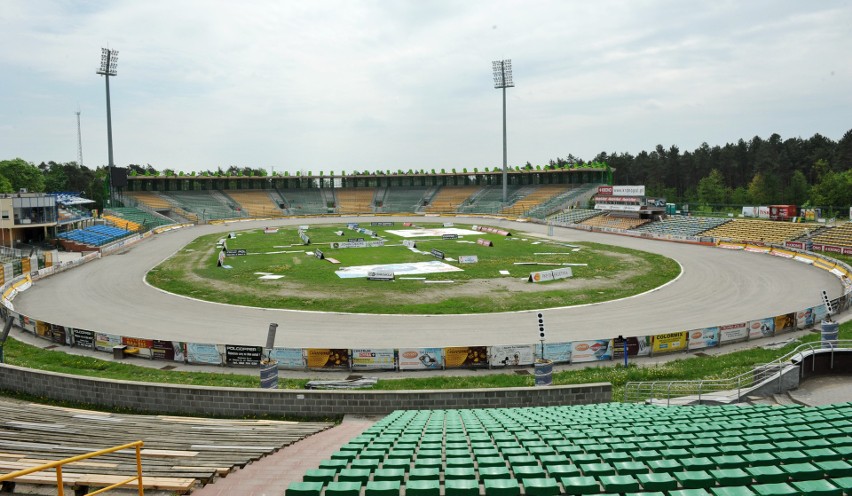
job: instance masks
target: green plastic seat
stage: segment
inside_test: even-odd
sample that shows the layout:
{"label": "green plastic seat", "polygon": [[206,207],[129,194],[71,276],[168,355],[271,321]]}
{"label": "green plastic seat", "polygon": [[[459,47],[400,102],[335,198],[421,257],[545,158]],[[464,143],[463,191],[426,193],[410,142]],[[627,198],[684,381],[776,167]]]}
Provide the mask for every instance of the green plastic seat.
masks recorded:
{"label": "green plastic seat", "polygon": [[329,482],[325,489],[324,496],[359,496],[361,491],[362,484],[359,482],[337,481],[337,482]]}
{"label": "green plastic seat", "polygon": [[499,478],[501,479],[485,479],[483,483],[486,496],[520,496],[520,486],[517,480],[511,478],[505,479]]}
{"label": "green plastic seat", "polygon": [[683,467],[678,460],[663,459],[658,460],[653,460],[646,462],[646,464],[652,472],[665,473],[671,473],[683,471]]}
{"label": "green plastic seat", "polygon": [[546,467],[549,465],[558,465],[569,464],[570,462],[567,456],[559,454],[552,454],[550,455],[545,455],[538,458],[541,465]]}
{"label": "green plastic seat", "polygon": [[805,448],[805,446],[802,442],[795,440],[790,441],[777,441],[773,443],[779,451],[800,450]]}
{"label": "green plastic seat", "polygon": [[672,474],[682,487],[686,489],[707,488],[715,486],[716,482],[714,478],[708,473],[702,470],[696,470],[694,471],[676,472]]}
{"label": "green plastic seat", "polygon": [[407,472],[411,466],[411,462],[409,459],[397,458],[392,459],[386,459],[382,464],[381,468],[386,469],[401,469]]}
{"label": "green plastic seat", "polygon": [[640,488],[640,484],[633,476],[627,475],[609,475],[599,477],[599,480],[605,491],[612,493],[621,493],[631,491],[638,491]]}
{"label": "green plastic seat", "polygon": [[405,478],[406,471],[401,468],[383,468],[376,470],[373,474],[373,481],[394,481],[403,482]]}
{"label": "green plastic seat", "polygon": [[765,496],[775,496],[800,495],[799,491],[786,483],[773,483],[769,484],[759,484],[750,486],[753,491],[758,495]]}
{"label": "green plastic seat", "polygon": [[649,469],[644,463],[636,461],[620,461],[612,464],[616,471],[617,475],[634,475],[639,474],[648,473]]}
{"label": "green plastic seat", "polygon": [[422,458],[418,457],[414,463],[414,468],[437,468],[439,469],[443,467],[443,461],[440,457],[436,458]]}
{"label": "green plastic seat", "polygon": [[821,480],[797,481],[792,482],[791,485],[802,493],[811,496],[842,496],[844,490],[827,481],[820,479]]}
{"label": "green plastic seat", "polygon": [[741,486],[739,487],[725,487],[711,488],[710,491],[714,496],[751,496],[755,494],[751,489],[745,486]]}
{"label": "green plastic seat", "polygon": [[601,460],[607,463],[613,464],[617,462],[631,461],[632,457],[626,452],[613,451],[609,452],[601,453],[600,456]]}
{"label": "green plastic seat", "polygon": [[794,464],[806,462],[810,459],[804,452],[797,450],[789,450],[787,451],[779,451],[774,453],[774,455],[781,463],[786,464]]}
{"label": "green plastic seat", "polygon": [[406,496],[440,496],[440,482],[437,478],[433,480],[409,480],[405,485],[405,492]]}
{"label": "green plastic seat", "polygon": [[320,468],[318,469],[310,469],[306,471],[303,477],[303,482],[317,482],[324,484],[333,481],[338,471],[331,469],[324,469]]}
{"label": "green plastic seat", "polygon": [[385,480],[379,481],[374,480],[367,482],[365,490],[365,496],[399,496],[401,484],[400,481],[389,481]]}
{"label": "green plastic seat", "polygon": [[504,466],[502,467],[483,467],[479,468],[479,477],[482,481],[496,478],[507,479],[512,478],[509,469]]}
{"label": "green plastic seat", "polygon": [[788,481],[789,475],[776,466],[772,465],[749,467],[743,469],[758,483],[778,483]]}
{"label": "green plastic seat", "polygon": [[445,496],[480,496],[480,489],[479,484],[476,480],[464,479],[453,480],[446,480],[444,484],[444,492]]}
{"label": "green plastic seat", "polygon": [[662,459],[663,457],[658,451],[654,450],[641,450],[635,451],[632,455],[634,461],[646,461]]}
{"label": "green plastic seat", "polygon": [[485,457],[476,459],[476,463],[479,468],[488,467],[495,467],[506,466],[506,461],[502,457],[496,456],[498,457]]}
{"label": "green plastic seat", "polygon": [[550,478],[530,478],[522,481],[524,489],[524,494],[527,496],[555,496],[559,494],[561,490],[556,479]]}
{"label": "green plastic seat", "polygon": [[573,463],[578,465],[595,463],[599,463],[602,461],[598,455],[582,453],[575,454],[569,455],[569,457]]}
{"label": "green plastic seat", "polygon": [[601,490],[598,482],[594,477],[586,476],[577,476],[575,477],[566,477],[561,479],[561,482],[565,490],[566,494],[573,495],[596,494]]}
{"label": "green plastic seat", "polygon": [[779,467],[782,471],[789,475],[793,481],[798,481],[811,480],[823,478],[823,471],[819,468],[809,463],[793,463],[789,464],[786,464]]}
{"label": "green plastic seat", "polygon": [[717,447],[713,446],[701,446],[699,447],[688,448],[693,457],[701,457],[714,458],[721,455],[721,451]]}
{"label": "green plastic seat", "polygon": [[443,454],[441,449],[419,449],[416,455],[416,459],[425,458],[442,458]]}
{"label": "green plastic seat", "polygon": [[545,478],[546,476],[545,470],[539,465],[523,465],[525,466],[512,467],[512,470],[516,479],[523,481],[533,478]]}
{"label": "green plastic seat", "polygon": [[615,468],[611,465],[607,463],[591,463],[589,464],[581,464],[580,468],[584,475],[597,477],[611,475],[615,475],[616,473]]}
{"label": "green plastic seat", "polygon": [[517,447],[498,448],[499,450],[504,457],[508,457],[525,455],[529,454],[525,448],[519,446]]}
{"label": "green plastic seat", "polygon": [[677,481],[669,473],[649,473],[645,474],[638,474],[636,478],[642,486],[645,491],[667,491],[676,489],[678,485]]}
{"label": "green plastic seat", "polygon": [[827,475],[831,477],[839,477],[852,476],[852,465],[845,461],[841,460],[832,460],[828,461],[821,461],[813,463],[822,470]]}
{"label": "green plastic seat", "polygon": [[840,488],[845,490],[848,493],[852,491],[852,476],[848,476],[846,477],[836,477],[831,479],[831,482]]}
{"label": "green plastic seat", "polygon": [[320,496],[324,485],[322,482],[306,482],[291,482],[288,486],[285,492],[285,496]]}
{"label": "green plastic seat", "polygon": [[493,447],[487,448],[481,448],[473,450],[474,456],[476,458],[500,457],[500,453],[497,449]]}
{"label": "green plastic seat", "polygon": [[346,468],[348,469],[343,469],[338,473],[337,480],[341,482],[358,482],[363,484],[369,480],[372,473],[370,469],[358,469]]}
{"label": "green plastic seat", "polygon": [[367,458],[368,459],[361,458],[357,458],[359,459],[352,460],[349,466],[350,469],[367,469],[372,472],[379,468],[380,460]]}
{"label": "green plastic seat", "polygon": [[464,468],[468,467],[473,468],[474,466],[474,460],[471,458],[453,458],[448,460],[447,458],[445,466],[447,469],[452,468]]}
{"label": "green plastic seat", "polygon": [[386,451],[376,450],[371,449],[369,450],[365,450],[360,452],[358,459],[383,460],[386,455]]}
{"label": "green plastic seat", "polygon": [[733,486],[748,485],[752,480],[752,476],[741,468],[730,468],[726,469],[716,469],[708,471],[720,486]]}
{"label": "green plastic seat", "polygon": [[807,455],[809,461],[814,462],[818,461],[837,460],[841,459],[841,456],[831,449],[827,448],[809,448],[802,451]]}
{"label": "green plastic seat", "polygon": [[744,468],[748,466],[748,462],[742,457],[738,455],[722,455],[712,458],[716,464],[720,469],[729,468]]}
{"label": "green plastic seat", "polygon": [[660,450],[661,455],[666,459],[676,460],[680,460],[692,457],[691,453],[687,450],[683,448],[670,448]]}
{"label": "green plastic seat", "polygon": [[579,468],[575,465],[571,464],[561,464],[559,465],[548,465],[545,467],[548,475],[559,480],[565,477],[575,477],[581,475]]}
{"label": "green plastic seat", "polygon": [[444,472],[444,476],[445,480],[458,479],[467,479],[476,480],[476,473],[473,467],[455,467],[453,468],[447,467]]}
{"label": "green plastic seat", "polygon": [[358,451],[350,450],[340,450],[332,453],[331,458],[333,460],[341,460],[339,459],[350,461],[354,459],[358,456]]}
{"label": "green plastic seat", "polygon": [[771,453],[760,452],[758,453],[750,453],[741,455],[746,462],[752,467],[759,466],[773,466],[777,465],[781,462]]}
{"label": "green plastic seat", "polygon": [[347,467],[350,461],[343,459],[327,459],[321,461],[319,465],[319,469],[328,469],[332,470],[336,473],[340,470]]}
{"label": "green plastic seat", "polygon": [[509,464],[512,468],[523,466],[538,466],[538,460],[534,456],[530,455],[517,455],[515,456],[508,456],[507,460]]}
{"label": "green plastic seat", "polygon": [[416,467],[410,470],[408,480],[439,480],[440,470],[434,467],[424,468],[418,468]]}
{"label": "green plastic seat", "polygon": [[692,488],[690,489],[684,489],[669,491],[668,494],[670,496],[705,496],[710,494],[706,489],[700,488]]}
{"label": "green plastic seat", "polygon": [[699,458],[687,458],[680,460],[680,462],[684,468],[684,470],[690,471],[691,470],[709,470],[715,468],[716,466],[715,462],[705,457],[701,457]]}

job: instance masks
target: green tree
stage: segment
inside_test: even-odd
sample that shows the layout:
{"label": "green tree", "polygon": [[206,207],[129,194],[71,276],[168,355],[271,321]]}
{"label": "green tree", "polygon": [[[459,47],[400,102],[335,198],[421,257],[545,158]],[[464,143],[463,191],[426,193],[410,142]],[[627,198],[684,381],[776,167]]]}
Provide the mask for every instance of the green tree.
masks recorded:
{"label": "green tree", "polygon": [[700,203],[704,205],[719,205],[726,202],[727,192],[721,172],[717,169],[712,169],[709,175],[701,179],[698,184],[697,195]]}
{"label": "green tree", "polygon": [[31,192],[44,192],[44,177],[39,169],[32,164],[27,162],[20,158],[15,159],[0,161],[0,176],[6,177],[11,184],[14,192],[19,191],[24,188]]}
{"label": "green tree", "polygon": [[748,191],[751,201],[758,205],[768,205],[771,201],[772,192],[765,175],[763,174],[759,173],[754,175],[748,186]]}
{"label": "green tree", "polygon": [[786,199],[791,203],[797,205],[801,205],[808,200],[809,192],[810,187],[804,174],[800,169],[793,172],[790,180],[790,184],[786,192]]}
{"label": "green tree", "polygon": [[0,176],[0,193],[12,193],[15,191],[14,190],[11,183],[6,177],[2,176]]}
{"label": "green tree", "polygon": [[848,170],[842,173],[834,172],[829,171],[823,175],[819,183],[814,186],[811,191],[811,199],[813,204],[817,206],[828,207],[838,207],[842,209],[852,204],[852,170]]}

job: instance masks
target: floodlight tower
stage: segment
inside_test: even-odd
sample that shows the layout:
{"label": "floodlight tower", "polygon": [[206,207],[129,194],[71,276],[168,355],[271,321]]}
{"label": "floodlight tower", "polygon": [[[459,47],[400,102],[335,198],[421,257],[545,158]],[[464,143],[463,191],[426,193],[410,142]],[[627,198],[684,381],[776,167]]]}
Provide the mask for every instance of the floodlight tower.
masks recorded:
{"label": "floodlight tower", "polygon": [[76,112],[77,121],[78,153],[78,164],[81,168],[83,165],[82,143],[81,134],[81,124],[80,120],[81,112],[78,106],[78,110]]}
{"label": "floodlight tower", "polygon": [[114,165],[111,120],[110,91],[109,86],[109,77],[117,75],[117,71],[118,51],[105,48],[102,48],[101,64],[97,74],[105,76],[106,90],[107,131],[108,135],[108,170],[109,192],[109,205],[112,206],[113,189],[112,184],[112,174]]}
{"label": "floodlight tower", "polygon": [[492,62],[494,84],[495,89],[502,89],[503,111],[503,167],[502,180],[503,184],[502,195],[502,201],[504,205],[507,203],[507,168],[506,111],[506,88],[514,87],[512,76],[511,58]]}

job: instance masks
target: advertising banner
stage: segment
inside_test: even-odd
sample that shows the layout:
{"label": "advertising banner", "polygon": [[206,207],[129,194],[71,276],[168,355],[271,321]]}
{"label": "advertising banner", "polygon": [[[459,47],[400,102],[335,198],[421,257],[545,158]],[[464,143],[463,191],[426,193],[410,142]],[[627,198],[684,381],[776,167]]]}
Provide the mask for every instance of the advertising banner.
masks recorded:
{"label": "advertising banner", "polygon": [[801,310],[797,312],[796,317],[797,329],[802,330],[811,327],[815,324],[815,313],[813,307]]}
{"label": "advertising banner", "polygon": [[353,349],[351,353],[353,370],[394,370],[395,366],[395,356],[394,349]]}
{"label": "advertising banner", "polygon": [[398,350],[399,354],[399,370],[438,370],[443,368],[443,363],[442,350],[439,348],[404,348]]}
{"label": "advertising banner", "polygon": [[31,319],[27,316],[19,314],[18,319],[18,326],[24,330],[32,334],[35,334],[35,320]]}
{"label": "advertising banner", "polygon": [[666,333],[664,334],[654,335],[652,339],[652,354],[657,355],[655,354],[669,353],[679,351],[687,350],[687,331],[682,332]]}
{"label": "advertising banner", "polygon": [[458,262],[461,264],[467,264],[478,263],[478,256],[476,255],[462,255],[458,257]]}
{"label": "advertising banner", "polygon": [[225,345],[225,361],[226,365],[241,366],[259,366],[262,356],[263,347],[259,346]]}
{"label": "advertising banner", "polygon": [[152,344],[151,353],[152,359],[183,362],[185,358],[185,354],[184,349],[185,343],[169,341],[153,340]]}
{"label": "advertising banner", "polygon": [[292,369],[300,369],[305,368],[305,362],[302,350],[297,348],[273,348],[270,352],[270,358],[277,362],[279,368]]}
{"label": "advertising banner", "polygon": [[719,327],[710,327],[708,328],[699,329],[688,331],[688,349],[692,350],[716,347],[720,345],[720,339],[719,337],[720,331]]}
{"label": "advertising banner", "polygon": [[586,341],[576,341],[572,342],[571,362],[573,363],[612,360],[611,340],[588,340]]}
{"label": "advertising banner", "polygon": [[477,347],[451,347],[443,349],[447,368],[478,368],[488,366],[487,348],[482,345]]}
{"label": "advertising banner", "polygon": [[551,270],[531,272],[528,278],[528,282],[543,282],[569,278],[573,276],[572,269],[569,267]]}
{"label": "advertising banner", "polygon": [[51,340],[50,326],[47,322],[36,320],[35,323],[35,335],[42,338],[47,340]]}
{"label": "advertising banner", "polygon": [[216,345],[214,344],[187,343],[187,361],[190,363],[201,364],[222,365],[222,358],[221,353]]}
{"label": "advertising banner", "polygon": [[534,363],[534,357],[535,345],[504,345],[502,346],[494,346],[490,347],[490,358],[489,362],[492,367],[516,366],[525,365],[530,365]]}
{"label": "advertising banner", "polygon": [[622,186],[612,186],[612,195],[619,196],[645,196],[645,185],[624,185]]}
{"label": "advertising banner", "polygon": [[774,318],[774,326],[776,335],[783,333],[790,332],[796,330],[796,313],[789,313],[787,314],[779,315]]}
{"label": "advertising banner", "polygon": [[349,368],[349,350],[345,349],[307,349],[307,368]]}
{"label": "advertising banner", "polygon": [[614,359],[623,359],[624,353],[624,340],[627,340],[627,349],[628,357],[642,357],[650,355],[650,336],[639,336],[637,337],[629,337],[622,339],[614,338],[612,353]]}
{"label": "advertising banner", "polygon": [[748,340],[749,335],[747,322],[738,323],[720,326],[720,343],[729,343]]}
{"label": "advertising banner", "polygon": [[72,346],[79,348],[93,350],[95,349],[95,333],[92,331],[80,329],[71,329]]}
{"label": "advertising banner", "polygon": [[66,331],[66,327],[53,324],[50,324],[50,339],[52,342],[64,345],[71,345],[70,335]]}
{"label": "advertising banner", "polygon": [[767,318],[765,319],[754,320],[749,322],[749,339],[756,339],[766,337],[770,337],[774,335],[774,318]]}
{"label": "advertising banner", "polygon": [[572,342],[560,343],[550,343],[546,342],[544,349],[544,358],[550,360],[555,363],[570,363],[572,356]]}
{"label": "advertising banner", "polygon": [[815,325],[824,320],[827,316],[827,309],[824,304],[820,304],[820,305],[813,307],[813,316]]}
{"label": "advertising banner", "polygon": [[103,333],[96,333],[95,340],[95,349],[99,351],[112,352],[114,346],[122,345],[122,340],[121,336]]}

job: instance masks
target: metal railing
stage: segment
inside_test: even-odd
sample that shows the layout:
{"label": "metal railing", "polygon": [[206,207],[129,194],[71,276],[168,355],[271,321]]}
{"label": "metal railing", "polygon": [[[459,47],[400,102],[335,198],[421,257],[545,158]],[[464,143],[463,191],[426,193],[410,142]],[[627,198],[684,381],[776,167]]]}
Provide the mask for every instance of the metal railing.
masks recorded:
{"label": "metal railing", "polygon": [[64,496],[64,488],[62,470],[63,465],[130,448],[135,448],[136,456],[137,475],[102,488],[96,491],[88,493],[84,496],[91,496],[124,486],[134,481],[137,481],[138,493],[140,496],[144,496],[144,492],[142,476],[141,449],[143,445],[142,440],[101,450],[36,466],[26,469],[16,471],[6,474],[0,476],[0,482],[9,481],[13,481],[17,478],[25,476],[32,473],[39,472],[51,469],[55,469],[57,492],[57,496]]}
{"label": "metal railing", "polygon": [[[801,376],[801,365],[807,355],[817,352],[827,352],[831,354],[831,367],[833,368],[835,351],[852,349],[852,340],[832,340],[805,343],[769,363],[757,366],[751,370],[729,378],[680,381],[647,381],[626,383],[624,390],[624,402],[658,401],[670,405],[673,399],[689,397],[690,401],[700,403],[704,401],[723,398],[727,401],[737,402],[753,388],[771,379],[777,379],[780,388],[783,373],[790,367],[798,367]],[[815,368],[815,359],[810,365]]]}

